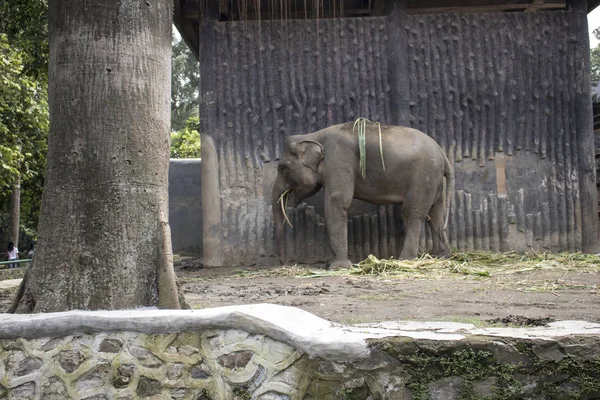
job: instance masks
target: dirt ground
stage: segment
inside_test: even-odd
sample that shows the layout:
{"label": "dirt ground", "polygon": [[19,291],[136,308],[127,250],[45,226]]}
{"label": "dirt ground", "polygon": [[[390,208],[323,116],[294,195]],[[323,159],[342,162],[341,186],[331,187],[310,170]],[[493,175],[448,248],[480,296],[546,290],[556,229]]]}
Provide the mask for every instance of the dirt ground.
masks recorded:
{"label": "dirt ground", "polygon": [[[285,268],[198,268],[196,260],[182,258],[175,265],[188,304],[195,309],[239,304],[270,303],[297,307],[334,322],[350,324],[391,320],[420,320],[466,322],[481,326],[494,322],[503,322],[515,325],[540,324],[555,320],[585,320],[600,323],[600,267],[578,271],[553,268],[493,273],[488,276],[469,275],[441,272],[415,275],[405,274],[397,276],[343,275],[319,276],[328,273],[317,266]],[[9,306],[16,288],[0,289],[0,309],[4,311]],[[311,271],[316,274],[304,276]]]}
{"label": "dirt ground", "polygon": [[[494,274],[488,277],[445,273],[422,277],[388,276],[287,276],[290,272],[285,269],[253,268],[182,268],[176,269],[191,308],[202,308],[240,304],[271,303],[297,307],[331,321],[349,324],[390,320],[424,320],[465,322],[480,325],[502,322],[518,325],[537,324],[555,320],[586,320],[592,322],[600,322],[600,269],[582,272],[550,269]],[[294,268],[295,273],[311,271],[319,272],[319,267],[308,267]]]}

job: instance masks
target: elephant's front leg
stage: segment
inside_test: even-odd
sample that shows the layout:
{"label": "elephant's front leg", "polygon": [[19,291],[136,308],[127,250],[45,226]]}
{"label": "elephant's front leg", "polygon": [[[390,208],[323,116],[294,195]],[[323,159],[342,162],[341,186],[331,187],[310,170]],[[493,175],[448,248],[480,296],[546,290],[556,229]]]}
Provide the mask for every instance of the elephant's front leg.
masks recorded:
{"label": "elephant's front leg", "polygon": [[348,188],[338,188],[340,189],[326,190],[325,197],[325,215],[330,241],[331,250],[334,256],[332,261],[327,265],[327,269],[350,268],[352,265],[348,258],[347,220],[347,216],[353,197],[353,192]]}

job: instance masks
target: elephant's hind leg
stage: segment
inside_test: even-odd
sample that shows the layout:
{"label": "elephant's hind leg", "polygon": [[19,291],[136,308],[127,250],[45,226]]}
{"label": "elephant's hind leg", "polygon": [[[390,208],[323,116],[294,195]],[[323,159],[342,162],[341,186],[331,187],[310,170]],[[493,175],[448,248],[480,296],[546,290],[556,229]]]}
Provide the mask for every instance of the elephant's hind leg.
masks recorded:
{"label": "elephant's hind leg", "polygon": [[406,227],[406,233],[403,246],[400,255],[400,259],[413,259],[417,257],[418,253],[419,241],[421,233],[423,218],[419,216],[411,215],[405,215],[404,219]]}
{"label": "elephant's hind leg", "polygon": [[444,229],[444,213],[445,209],[443,196],[440,196],[438,200],[434,203],[429,212],[427,221],[432,233],[433,243],[432,255],[444,257],[451,257],[447,233]]}

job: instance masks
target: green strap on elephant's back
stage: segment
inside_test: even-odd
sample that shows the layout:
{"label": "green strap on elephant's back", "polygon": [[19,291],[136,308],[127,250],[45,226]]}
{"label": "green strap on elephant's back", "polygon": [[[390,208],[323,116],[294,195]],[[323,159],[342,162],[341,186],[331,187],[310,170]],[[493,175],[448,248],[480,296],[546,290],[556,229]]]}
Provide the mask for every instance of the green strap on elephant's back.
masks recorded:
{"label": "green strap on elephant's back", "polygon": [[366,123],[377,124],[378,128],[380,153],[383,169],[385,172],[385,165],[383,153],[383,147],[381,130],[381,126],[379,122],[374,122],[360,116],[355,122],[353,128],[353,132],[357,131],[359,149],[360,167],[362,178],[365,179],[366,177]]}

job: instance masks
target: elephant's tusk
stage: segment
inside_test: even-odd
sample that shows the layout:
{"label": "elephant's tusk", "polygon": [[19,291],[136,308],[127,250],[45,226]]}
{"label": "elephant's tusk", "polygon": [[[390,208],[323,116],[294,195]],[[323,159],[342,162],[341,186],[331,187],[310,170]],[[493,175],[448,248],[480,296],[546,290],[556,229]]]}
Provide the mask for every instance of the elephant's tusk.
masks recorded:
{"label": "elephant's tusk", "polygon": [[[288,195],[291,189],[287,189],[279,198],[278,203],[280,203],[283,216],[284,216],[284,220],[283,225],[284,223],[284,226],[286,221],[292,229],[293,227],[286,213],[285,209],[287,205]],[[285,200],[283,200],[283,199],[285,195]]]}

